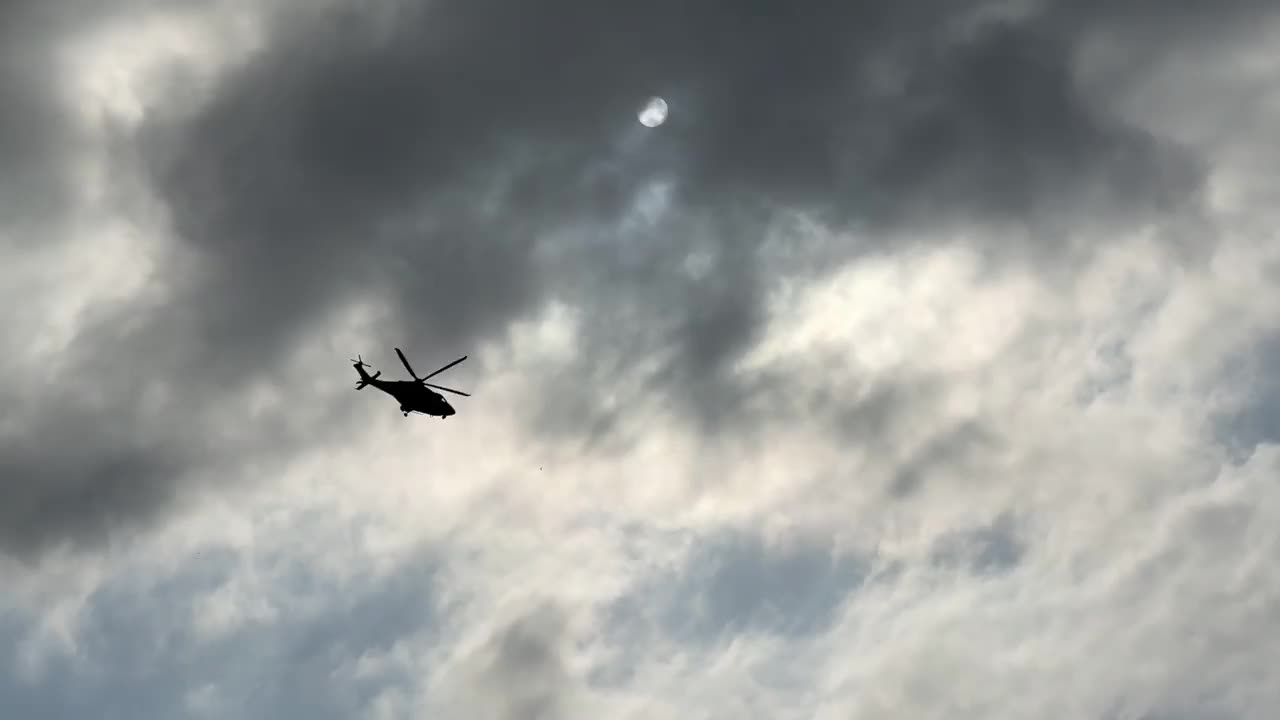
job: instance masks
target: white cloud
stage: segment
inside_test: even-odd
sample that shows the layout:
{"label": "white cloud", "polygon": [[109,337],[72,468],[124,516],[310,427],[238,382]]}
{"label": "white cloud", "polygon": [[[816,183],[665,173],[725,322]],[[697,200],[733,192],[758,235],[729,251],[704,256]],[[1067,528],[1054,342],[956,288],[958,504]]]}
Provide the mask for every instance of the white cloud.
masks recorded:
{"label": "white cloud", "polygon": [[[1257,673],[1276,662],[1275,622],[1266,611],[1280,596],[1266,560],[1277,552],[1276,450],[1266,447],[1236,468],[1204,433],[1220,364],[1269,327],[1267,310],[1234,300],[1225,288],[1245,275],[1218,270],[1162,276],[1158,257],[1140,242],[1101,259],[1080,277],[1079,296],[1057,296],[1030,274],[986,285],[952,255],[856,267],[787,309],[762,347],[787,368],[803,356],[785,347],[840,350],[853,359],[843,381],[849,389],[902,375],[951,377],[940,393],[909,402],[893,445],[821,433],[823,416],[796,417],[761,445],[707,448],[658,415],[638,418],[651,427],[639,448],[619,458],[558,458],[524,436],[502,401],[519,396],[521,375],[571,346],[564,318],[552,314],[541,328],[516,334],[507,371],[477,385],[459,416],[444,422],[408,422],[381,398],[351,393],[350,408],[370,420],[365,431],[295,462],[285,478],[219,506],[201,503],[159,535],[132,545],[90,582],[101,587],[149,579],[173,585],[174,596],[147,592],[135,600],[140,619],[164,607],[189,607],[191,628],[171,626],[197,647],[235,643],[259,672],[282,672],[278,633],[336,632],[351,639],[307,657],[338,692],[376,716],[397,707],[477,707],[492,669],[481,649],[532,604],[550,601],[574,621],[562,630],[563,673],[502,702],[560,702],[567,718],[594,712],[709,718],[756,709],[783,717],[940,717],[964,710],[990,716],[1133,716],[1202,703],[1247,717],[1279,699]],[[761,573],[732,590],[748,606],[794,538],[825,538],[874,560],[873,580],[848,586],[797,583],[778,592],[834,592],[835,622],[815,635],[790,636],[749,624],[708,645],[686,635],[714,581],[693,558],[734,563],[711,540],[728,527],[763,540]],[[376,598],[422,552],[445,562],[432,595],[443,615],[422,612],[431,632],[409,631],[391,646],[363,649],[346,609],[352,596]],[[937,543],[1010,512],[1020,519],[1026,551],[1006,572],[983,576],[932,563]],[[980,420],[995,434],[994,448],[939,456],[914,492],[896,499],[886,491],[896,473],[957,420]],[[66,647],[111,676],[128,628],[83,616],[70,637],[91,633],[107,646],[77,641]],[[1087,400],[1076,389],[1106,369],[1094,351],[1120,341],[1132,370]],[[649,632],[623,634],[603,608],[625,597],[648,606]],[[183,700],[194,716],[248,685],[192,687]],[[222,554],[216,583],[194,582],[189,572],[207,559],[211,542]],[[369,618],[391,634],[413,614]],[[164,662],[164,649],[133,656],[128,662]],[[667,597],[643,589],[651,581],[667,585]],[[312,357],[307,367],[344,382]],[[912,328],[895,336],[890,314]],[[81,596],[85,612],[104,601]],[[860,307],[833,298],[871,298]],[[684,622],[652,620],[664,611]],[[123,695],[99,701],[129,706]],[[915,309],[933,317],[905,319]]]}

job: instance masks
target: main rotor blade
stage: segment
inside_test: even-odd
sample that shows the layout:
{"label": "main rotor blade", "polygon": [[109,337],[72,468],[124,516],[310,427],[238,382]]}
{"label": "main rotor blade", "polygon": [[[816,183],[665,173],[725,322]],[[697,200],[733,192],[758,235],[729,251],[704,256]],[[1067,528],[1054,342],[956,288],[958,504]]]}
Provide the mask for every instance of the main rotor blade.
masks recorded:
{"label": "main rotor blade", "polygon": [[463,356],[457,360],[453,361],[421,379],[424,380],[428,379],[450,368],[467,359],[468,356]]}
{"label": "main rotor blade", "polygon": [[452,393],[459,395],[464,396],[470,397],[470,394],[445,387],[423,382],[425,386]]}
{"label": "main rotor blade", "polygon": [[399,348],[394,348],[397,354],[408,371],[411,376],[416,380],[424,379],[426,378],[418,378],[411,366]]}

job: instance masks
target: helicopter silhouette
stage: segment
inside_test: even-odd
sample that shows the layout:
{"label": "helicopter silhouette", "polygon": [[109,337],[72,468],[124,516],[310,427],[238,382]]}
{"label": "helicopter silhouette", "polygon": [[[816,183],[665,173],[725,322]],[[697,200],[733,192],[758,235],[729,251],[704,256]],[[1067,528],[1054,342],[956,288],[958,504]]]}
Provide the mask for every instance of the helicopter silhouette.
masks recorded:
{"label": "helicopter silhouette", "polygon": [[400,409],[406,418],[413,412],[443,419],[455,414],[454,408],[439,394],[428,388],[434,388],[455,394],[470,397],[468,393],[425,382],[429,379],[467,359],[467,355],[446,365],[424,377],[418,377],[400,349],[394,349],[413,380],[379,380],[380,370],[370,377],[363,368],[370,366],[363,362],[361,355],[351,362],[361,378],[354,389],[359,390],[370,385],[396,398],[400,403]]}

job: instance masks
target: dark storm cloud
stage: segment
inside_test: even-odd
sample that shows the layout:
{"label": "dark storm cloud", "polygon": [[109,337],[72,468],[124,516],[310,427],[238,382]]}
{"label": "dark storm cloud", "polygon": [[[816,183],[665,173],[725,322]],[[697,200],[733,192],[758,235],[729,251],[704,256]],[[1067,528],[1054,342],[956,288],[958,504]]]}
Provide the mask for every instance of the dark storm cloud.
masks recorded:
{"label": "dark storm cloud", "polygon": [[0,494],[0,546],[24,556],[66,542],[75,547],[100,547],[122,521],[150,517],[172,499],[176,478],[180,477],[189,458],[175,457],[168,448],[152,446],[129,437],[127,433],[110,432],[114,417],[75,418],[56,428],[54,434],[0,440],[0,475],[6,482]]}
{"label": "dark storm cloud", "polygon": [[[328,14],[288,13],[276,21],[277,42],[228,78],[216,98],[194,121],[155,145],[156,183],[175,213],[178,230],[218,269],[201,297],[200,323],[219,342],[284,345],[291,329],[356,289],[384,288],[399,301],[407,331],[451,346],[490,333],[575,274],[642,285],[641,305],[666,297],[687,322],[667,338],[694,379],[742,346],[758,319],[759,228],[719,227],[720,216],[736,209],[805,209],[841,220],[930,221],[953,215],[1021,219],[1045,208],[1078,209],[1081,198],[1127,211],[1176,204],[1194,185],[1193,169],[1157,141],[1096,112],[1072,85],[1070,40],[1030,20],[961,36],[956,24],[971,6],[942,2],[753,4],[609,3],[561,0],[533,5],[498,2],[392,3]],[[637,280],[615,243],[581,261],[538,266],[534,253],[554,232],[577,227],[608,234],[643,182],[664,172],[676,176],[676,211],[706,211],[720,291],[673,272],[683,257],[678,240],[648,260]],[[676,109],[671,124],[621,150],[638,99],[658,90],[670,94]],[[620,309],[591,287],[604,315]]]}
{"label": "dark storm cloud", "polygon": [[[245,368],[241,377],[219,376],[216,354],[194,330],[154,314],[137,318],[138,309],[127,303],[87,313],[81,333],[42,369],[39,382],[0,384],[0,531],[0,550],[28,561],[53,548],[95,552],[147,524],[182,499],[193,480],[212,478],[225,487],[243,477],[250,461],[258,477],[275,472],[281,462],[306,444],[334,442],[357,420],[347,412],[334,416],[336,396],[350,386],[317,393],[305,377],[285,375],[275,368]],[[282,407],[252,413],[242,402],[245,385],[269,377],[286,400]],[[24,348],[5,346],[3,356],[20,355]],[[9,379],[27,376],[25,371],[5,374]]]}
{"label": "dark storm cloud", "polygon": [[[952,223],[1107,224],[1148,215],[1193,200],[1199,178],[1194,158],[1106,113],[1077,88],[1072,71],[1077,44],[1091,33],[1165,12],[1153,3],[1048,3],[1006,21],[966,26],[978,4],[936,0],[776,3],[734,1],[609,3],[569,0],[523,3],[488,0],[407,1],[286,7],[270,18],[264,49],[228,70],[206,104],[151,108],[137,145],[147,178],[194,262],[193,274],[169,270],[170,297],[159,308],[112,313],[91,326],[64,372],[100,380],[91,395],[42,396],[28,387],[1,388],[24,407],[22,428],[3,437],[6,507],[26,508],[20,522],[5,515],[4,551],[41,548],[67,538],[90,538],[156,513],[181,493],[185,471],[237,457],[210,432],[228,423],[209,409],[259,379],[281,381],[279,360],[346,299],[373,294],[388,297],[397,315],[385,335],[422,365],[447,361],[556,297],[584,309],[586,335],[579,360],[542,378],[552,395],[540,427],[572,435],[612,428],[604,390],[623,386],[675,402],[714,432],[751,404],[753,391],[727,371],[760,330],[764,295],[782,274],[825,271],[862,248],[835,243],[780,248],[765,242],[765,228],[790,210],[883,231]],[[5,101],[0,138],[20,188],[44,188],[58,173],[56,131],[60,115],[41,82],[41,64],[6,62],[0,82]],[[618,229],[655,179],[670,179],[669,214],[640,231]],[[277,452],[274,436],[305,437],[289,410],[237,424]],[[1182,32],[1192,20],[1223,35],[1250,12],[1238,2],[1220,18],[1186,10],[1160,21]],[[671,121],[654,132],[639,128],[633,112],[653,92],[671,100]],[[632,377],[637,363],[663,354],[667,360],[647,378]],[[66,417],[93,428],[78,439],[60,427]],[[170,391],[160,410],[148,409],[146,390]],[[1021,255],[1054,253],[1052,238]],[[1142,44],[1160,45],[1162,36],[1134,32]]]}
{"label": "dark storm cloud", "polygon": [[67,49],[91,31],[159,4],[155,0],[5,0],[0,3],[0,249],[9,244],[25,248],[58,241],[67,215],[76,209],[76,164],[93,141],[73,117],[75,96],[62,82]]}
{"label": "dark storm cloud", "polygon": [[56,58],[53,49],[63,30],[55,3],[43,4],[29,0],[9,0],[0,4],[0,243],[7,241],[25,244],[43,233],[42,222],[48,222],[66,207],[69,185],[66,146],[78,139],[50,71]]}
{"label": "dark storm cloud", "polygon": [[[189,461],[172,448],[132,433],[130,385],[93,386],[84,382],[90,375],[73,375],[54,387],[31,382],[12,363],[25,354],[22,326],[39,327],[48,319],[32,316],[18,292],[4,294],[13,304],[3,309],[3,320],[13,319],[20,332],[0,334],[0,478],[0,552],[26,556],[63,542],[98,544],[123,519],[151,516],[170,499],[171,477]],[[73,98],[60,82],[60,54],[75,37],[114,16],[123,5],[55,1],[8,1],[0,6],[0,289],[34,287],[26,278],[15,277],[10,259],[61,241],[66,219],[75,203],[72,169],[87,141],[71,115]],[[90,356],[119,354],[119,343],[93,347]]]}

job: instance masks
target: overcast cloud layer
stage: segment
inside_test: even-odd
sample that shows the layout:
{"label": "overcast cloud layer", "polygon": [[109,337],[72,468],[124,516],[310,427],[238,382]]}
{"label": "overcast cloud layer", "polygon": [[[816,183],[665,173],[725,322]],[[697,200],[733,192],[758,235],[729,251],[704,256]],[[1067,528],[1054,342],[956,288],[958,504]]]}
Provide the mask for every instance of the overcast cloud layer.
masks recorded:
{"label": "overcast cloud layer", "polygon": [[[1280,705],[1280,572],[1280,312],[1279,182],[1280,10],[1268,2],[901,2],[296,1],[78,2],[0,3],[0,571],[0,705],[24,717],[892,718],[1033,717],[1163,720],[1269,718]],[[472,393],[449,420],[401,417],[390,397],[350,390],[356,353],[391,377],[402,374],[391,347],[402,347],[421,373],[468,353],[441,381]],[[635,117],[652,94],[667,98],[671,117],[653,130]]]}

